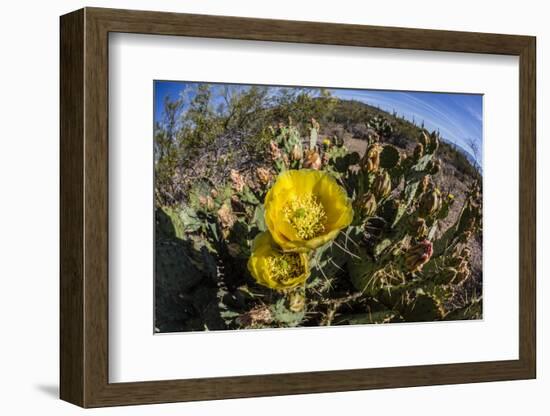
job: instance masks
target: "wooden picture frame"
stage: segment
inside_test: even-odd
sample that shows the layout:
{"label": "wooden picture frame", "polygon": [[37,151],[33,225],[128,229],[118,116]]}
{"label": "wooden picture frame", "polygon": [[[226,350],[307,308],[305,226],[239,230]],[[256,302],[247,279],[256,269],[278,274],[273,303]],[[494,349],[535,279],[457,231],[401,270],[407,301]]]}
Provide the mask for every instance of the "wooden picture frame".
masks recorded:
{"label": "wooden picture frame", "polygon": [[[61,37],[60,52],[61,75],[60,108],[61,143],[60,342],[60,395],[62,399],[83,407],[93,407],[327,392],[525,379],[536,378],[536,310],[535,297],[536,209],[535,144],[536,112],[535,65],[536,42],[534,37],[524,36],[336,24],[92,8],[86,8],[62,16],[60,22]],[[520,69],[519,92],[520,135],[519,228],[519,359],[515,360],[298,373],[126,383],[109,383],[108,372],[108,67],[108,36],[110,32],[287,42],[508,55],[518,56]]]}

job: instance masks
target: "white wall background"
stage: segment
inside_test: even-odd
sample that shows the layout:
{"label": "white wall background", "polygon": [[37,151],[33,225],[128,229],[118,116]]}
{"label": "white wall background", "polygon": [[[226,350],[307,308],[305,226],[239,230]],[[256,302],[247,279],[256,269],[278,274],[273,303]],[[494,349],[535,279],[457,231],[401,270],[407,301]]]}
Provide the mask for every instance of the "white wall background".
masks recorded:
{"label": "white wall background", "polygon": [[298,2],[294,0],[280,0],[269,2],[234,0],[224,2],[213,0],[160,0],[82,1],[54,0],[46,2],[20,0],[3,4],[0,20],[0,121],[0,179],[2,194],[0,206],[0,316],[2,327],[0,347],[0,408],[2,415],[39,414],[73,415],[84,411],[58,400],[58,152],[58,89],[59,85],[58,16],[83,6],[96,6],[287,19],[536,35],[538,39],[538,242],[538,301],[539,359],[537,380],[330,394],[297,396],[91,410],[88,414],[117,415],[166,415],[253,414],[272,415],[310,413],[333,415],[344,411],[375,414],[440,415],[488,414],[511,415],[521,414],[546,415],[550,410],[550,362],[544,352],[550,333],[546,320],[545,300],[550,301],[550,286],[543,281],[550,267],[550,261],[543,256],[550,239],[550,226],[541,213],[550,209],[550,191],[543,189],[550,171],[544,164],[550,157],[550,145],[544,141],[543,120],[546,114],[544,104],[550,100],[545,62],[550,54],[550,29],[545,2],[533,0],[513,1],[472,1],[450,2],[415,0],[390,0],[366,3],[352,0]]}

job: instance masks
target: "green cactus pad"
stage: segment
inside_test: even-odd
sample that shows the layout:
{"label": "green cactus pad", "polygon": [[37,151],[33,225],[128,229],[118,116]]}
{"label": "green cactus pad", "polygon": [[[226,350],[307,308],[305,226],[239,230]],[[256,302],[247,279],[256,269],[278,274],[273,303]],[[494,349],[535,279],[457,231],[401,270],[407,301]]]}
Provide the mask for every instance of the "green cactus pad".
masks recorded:
{"label": "green cactus pad", "polygon": [[338,318],[333,324],[345,324],[353,325],[366,324],[379,324],[391,322],[395,316],[396,318],[397,312],[387,309],[378,311],[355,314],[344,315]]}
{"label": "green cactus pad", "polygon": [[380,155],[380,166],[385,169],[391,169],[395,167],[399,163],[400,159],[400,155],[398,150],[395,146],[391,145],[384,146]]}
{"label": "green cactus pad", "polygon": [[305,316],[305,310],[298,312],[294,312],[287,308],[285,299],[283,298],[278,301],[274,304],[270,308],[272,315],[274,321],[278,322],[281,326],[292,327],[298,326]]}
{"label": "green cactus pad", "polygon": [[417,294],[415,299],[409,303],[405,305],[401,312],[401,314],[407,322],[427,322],[441,320],[443,317],[443,311],[436,299],[426,294]]}

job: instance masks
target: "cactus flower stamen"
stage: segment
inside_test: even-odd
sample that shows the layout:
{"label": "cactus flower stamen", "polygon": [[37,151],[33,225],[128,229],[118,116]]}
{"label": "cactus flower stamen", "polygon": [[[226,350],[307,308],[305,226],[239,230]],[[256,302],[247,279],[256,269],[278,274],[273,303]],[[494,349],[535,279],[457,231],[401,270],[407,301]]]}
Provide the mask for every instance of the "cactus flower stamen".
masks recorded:
{"label": "cactus flower stamen", "polygon": [[316,237],[325,231],[324,223],[326,219],[326,214],[322,205],[314,195],[307,195],[303,196],[299,196],[287,202],[287,205],[282,209],[286,220],[293,227],[300,238],[307,240]]}
{"label": "cactus flower stamen", "polygon": [[266,264],[271,277],[275,280],[282,283],[295,279],[303,273],[303,268],[300,256],[298,253],[285,253],[281,254],[273,255],[266,259]]}
{"label": "cactus flower stamen", "polygon": [[310,275],[308,257],[306,253],[290,252],[282,252],[276,245],[269,232],[265,232],[258,235],[253,243],[251,255],[248,262],[248,269],[256,282],[262,285],[276,290],[283,291],[292,289],[304,283]]}

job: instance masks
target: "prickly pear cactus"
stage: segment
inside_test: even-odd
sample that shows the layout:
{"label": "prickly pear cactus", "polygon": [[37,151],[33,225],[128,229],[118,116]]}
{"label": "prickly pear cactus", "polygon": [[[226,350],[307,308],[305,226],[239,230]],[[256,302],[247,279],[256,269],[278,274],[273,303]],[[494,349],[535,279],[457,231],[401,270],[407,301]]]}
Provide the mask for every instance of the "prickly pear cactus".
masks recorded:
{"label": "prickly pear cactus", "polygon": [[[375,117],[365,123],[376,132],[377,140],[369,140],[364,154],[349,151],[341,139],[323,135],[321,125],[314,119],[305,126],[297,126],[291,121],[268,127],[269,142],[265,164],[245,172],[232,171],[224,186],[215,188],[197,184],[187,205],[157,208],[156,276],[174,283],[174,305],[180,305],[188,329],[227,329],[427,321],[451,319],[473,319],[481,317],[481,297],[458,301],[459,296],[471,280],[471,240],[481,237],[482,223],[481,188],[474,182],[460,204],[454,195],[438,186],[438,177],[441,173],[441,161],[436,155],[440,145],[439,133],[420,131],[415,148],[407,151],[384,141],[393,134],[394,128],[390,122],[380,117]],[[282,173],[302,170],[314,171],[331,178],[350,203],[352,210],[347,223],[320,244],[309,246],[298,254],[264,235],[270,232],[270,217],[266,211],[268,194]],[[309,195],[297,195],[295,200],[304,207],[295,210],[289,224],[317,224],[323,231],[327,227],[331,206],[319,207],[319,201]],[[300,282],[276,285],[269,279],[277,277],[284,282]],[[264,261],[259,253],[271,253]],[[260,249],[258,241],[268,241]]]}
{"label": "prickly pear cactus", "polygon": [[[396,169],[395,165],[381,163],[382,169],[373,180],[369,189],[380,200],[387,200],[377,208],[375,215],[382,219],[383,225],[376,236],[369,229],[370,221],[364,223],[366,250],[357,258],[353,258],[347,263],[350,278],[356,288],[385,305],[404,321],[414,321],[479,317],[479,308],[461,307],[459,313],[449,302],[457,288],[467,283],[471,272],[468,243],[481,229],[481,200],[479,187],[474,183],[464,203],[459,215],[447,228],[446,233],[439,232],[442,224],[447,218],[455,196],[451,194],[445,195],[434,183],[434,178],[440,171],[440,161],[434,157],[439,145],[439,136],[435,133],[422,132],[411,156]],[[388,175],[392,184],[400,183],[402,189],[387,191]],[[369,207],[375,203],[369,198]]]}

